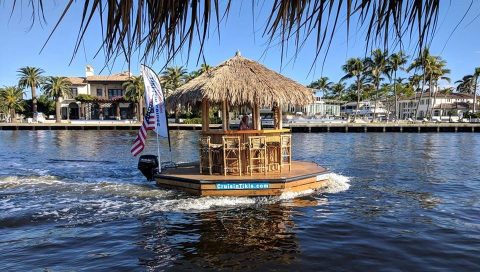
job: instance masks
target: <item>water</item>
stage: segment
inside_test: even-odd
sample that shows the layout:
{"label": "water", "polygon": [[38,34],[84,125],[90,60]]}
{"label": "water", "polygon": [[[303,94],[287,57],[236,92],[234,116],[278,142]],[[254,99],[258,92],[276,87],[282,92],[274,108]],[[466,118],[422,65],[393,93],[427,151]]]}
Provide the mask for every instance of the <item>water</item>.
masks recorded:
{"label": "water", "polygon": [[[130,156],[129,148],[135,132],[103,131],[2,131],[0,137],[0,270],[5,271],[94,271],[231,270],[260,271],[264,270],[399,271],[480,271],[480,259],[480,134],[372,134],[294,134],[294,158],[316,162],[333,170],[328,188],[320,192],[269,198],[198,198],[174,191],[162,190],[145,181],[136,169],[137,161]],[[196,146],[197,132],[172,130],[173,156],[177,161],[191,161],[197,157]],[[151,136],[146,153],[155,153],[155,139]]]}

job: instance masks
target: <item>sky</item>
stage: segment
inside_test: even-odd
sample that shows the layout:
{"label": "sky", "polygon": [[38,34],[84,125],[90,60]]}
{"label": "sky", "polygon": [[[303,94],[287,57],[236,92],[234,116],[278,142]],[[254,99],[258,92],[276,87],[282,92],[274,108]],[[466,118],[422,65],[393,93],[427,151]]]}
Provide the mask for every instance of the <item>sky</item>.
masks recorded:
{"label": "sky", "polygon": [[[11,17],[10,1],[0,1],[0,86],[16,85],[18,81],[17,71],[20,67],[33,66],[42,68],[46,75],[59,76],[84,76],[87,63],[95,68],[95,74],[106,75],[128,70],[129,66],[121,57],[116,62],[105,67],[105,59],[101,52],[96,56],[101,40],[101,34],[98,21],[93,22],[78,53],[70,63],[78,32],[83,1],[76,1],[42,51],[42,48],[61,14],[66,0],[46,1],[46,24],[38,21],[31,28],[30,11],[25,5],[17,9]],[[302,84],[307,84],[325,75],[335,83],[344,75],[340,67],[351,57],[364,57],[366,52],[365,31],[352,23],[351,30],[347,37],[345,23],[340,24],[333,40],[328,54],[323,50],[317,62],[312,66],[315,55],[315,39],[309,39],[295,58],[290,49],[288,57],[281,58],[281,47],[275,44],[268,45],[268,39],[262,35],[264,29],[270,1],[259,1],[253,13],[250,1],[234,1],[229,16],[220,24],[220,40],[213,23],[204,51],[206,64],[216,65],[233,56],[238,49],[244,57],[257,61],[274,70]],[[475,67],[480,66],[480,17],[480,1],[462,0],[451,1],[443,0],[441,4],[437,30],[430,46],[431,54],[440,56],[447,61],[447,66],[451,71],[452,83],[443,82],[446,87],[467,74],[471,74]],[[160,58],[148,64],[158,72],[166,65],[171,66],[181,65],[191,71],[200,67],[197,63],[198,45],[194,43],[190,57],[187,62],[187,54],[183,52],[170,63],[166,64],[166,59]],[[130,65],[131,72],[138,75],[139,67],[139,58],[134,58]],[[406,41],[404,50],[410,56],[415,54],[415,47]],[[463,16],[471,5],[470,10],[462,21]]]}

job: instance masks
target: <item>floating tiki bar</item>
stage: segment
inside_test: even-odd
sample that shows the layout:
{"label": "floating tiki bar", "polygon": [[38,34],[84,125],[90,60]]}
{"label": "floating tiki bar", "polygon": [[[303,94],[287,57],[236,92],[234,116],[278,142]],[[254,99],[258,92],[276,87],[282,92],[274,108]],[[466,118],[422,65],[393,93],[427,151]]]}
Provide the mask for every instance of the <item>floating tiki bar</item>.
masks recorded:
{"label": "floating tiki bar", "polygon": [[[289,129],[282,129],[282,105],[306,105],[313,102],[313,95],[309,89],[251,60],[243,58],[238,51],[234,57],[209,70],[182,86],[168,99],[169,106],[173,108],[179,105],[193,107],[201,106],[202,120],[202,130],[199,142],[199,164],[180,165],[175,168],[167,169],[155,177],[157,184],[165,187],[178,189],[204,196],[258,196],[279,195],[285,192],[300,192],[325,186],[328,171],[315,163],[310,162],[292,161],[292,138]],[[234,107],[244,111],[249,110],[251,114],[251,123],[234,130],[230,129],[229,113]],[[260,108],[272,108],[274,120],[274,129],[261,129]],[[209,114],[212,104],[221,109],[222,129],[210,129],[209,125],[210,121]]]}

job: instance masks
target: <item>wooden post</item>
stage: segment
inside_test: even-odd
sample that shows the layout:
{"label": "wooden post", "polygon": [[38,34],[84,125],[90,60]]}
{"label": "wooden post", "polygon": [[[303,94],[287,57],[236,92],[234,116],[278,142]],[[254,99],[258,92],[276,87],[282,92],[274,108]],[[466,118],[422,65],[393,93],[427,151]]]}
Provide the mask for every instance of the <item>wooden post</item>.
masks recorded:
{"label": "wooden post", "polygon": [[223,131],[227,131],[228,129],[227,111],[228,109],[227,105],[227,101],[225,99],[222,104],[222,119]]}
{"label": "wooden post", "polygon": [[255,124],[254,129],[258,130],[262,129],[261,128],[260,111],[259,106],[256,102],[254,106],[255,111],[254,109],[255,114],[254,116]]}
{"label": "wooden post", "polygon": [[206,132],[207,131],[209,130],[209,103],[208,99],[204,98],[202,101],[202,131]]}
{"label": "wooden post", "polygon": [[252,114],[252,129],[256,130],[254,129],[256,129],[256,124],[255,117],[256,119],[255,106],[253,105],[251,106]]}
{"label": "wooden post", "polygon": [[283,127],[283,123],[282,108],[280,103],[279,102],[278,109],[278,113],[279,111],[278,115],[279,121],[278,119],[279,128],[277,129],[282,129]]}

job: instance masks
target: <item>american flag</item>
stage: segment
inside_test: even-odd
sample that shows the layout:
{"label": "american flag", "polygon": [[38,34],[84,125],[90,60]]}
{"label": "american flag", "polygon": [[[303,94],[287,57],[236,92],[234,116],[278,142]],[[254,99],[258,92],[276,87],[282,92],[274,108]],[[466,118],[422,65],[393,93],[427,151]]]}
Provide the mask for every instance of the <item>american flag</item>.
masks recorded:
{"label": "american flag", "polygon": [[153,110],[153,103],[150,103],[141,126],[139,130],[138,134],[133,144],[131,149],[131,153],[135,156],[142,152],[145,146],[145,142],[148,130],[154,130],[155,128],[155,114]]}

